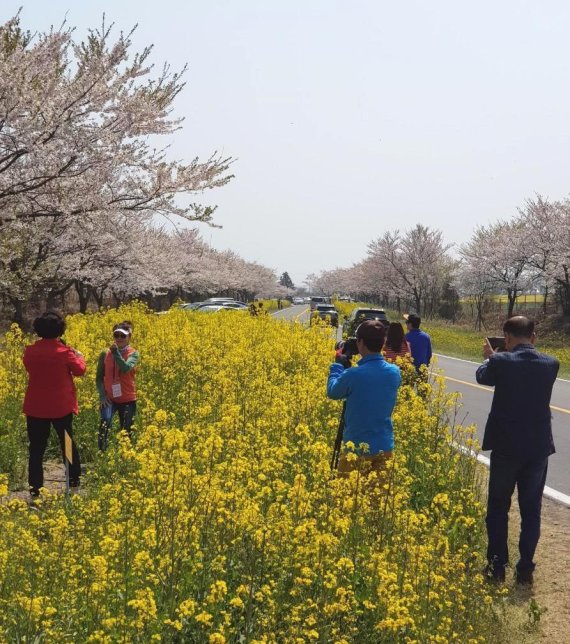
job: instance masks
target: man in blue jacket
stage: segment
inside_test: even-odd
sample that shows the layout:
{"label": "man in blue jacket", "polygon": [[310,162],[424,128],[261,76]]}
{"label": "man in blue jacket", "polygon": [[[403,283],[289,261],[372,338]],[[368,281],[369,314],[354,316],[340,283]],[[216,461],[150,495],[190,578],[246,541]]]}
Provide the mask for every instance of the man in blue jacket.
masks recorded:
{"label": "man in blue jacket", "polygon": [[532,584],[535,565],[533,558],[540,534],[541,504],[547,471],[548,457],[555,451],[551,426],[550,398],[559,367],[558,361],[554,358],[538,352],[535,348],[534,322],[521,315],[507,319],[503,327],[506,352],[494,352],[487,340],[483,352],[485,362],[477,369],[476,378],[478,383],[495,387],[491,409],[486,425],[482,449],[491,451],[491,459],[487,514],[486,519],[488,539],[488,575],[496,581],[504,581],[508,555],[508,514],[515,485],[518,489],[518,499],[521,518],[521,528],[519,544],[520,558],[516,566],[515,580],[521,584]]}
{"label": "man in blue jacket", "polygon": [[420,329],[421,319],[418,315],[411,313],[404,316],[408,332],[404,337],[409,344],[413,363],[418,372],[423,365],[429,366],[432,356],[432,352],[431,339],[429,335]]}
{"label": "man in blue jacket", "polygon": [[[350,360],[344,355],[339,356],[330,368],[327,387],[327,394],[330,399],[346,399],[344,434],[343,439],[345,443],[350,441],[355,445],[356,459],[348,459],[346,453],[341,455],[338,466],[339,473],[345,474],[356,468],[383,471],[386,459],[391,457],[394,446],[394,439],[391,415],[396,402],[397,391],[401,381],[400,371],[398,367],[387,362],[380,353],[385,340],[385,326],[378,320],[368,320],[359,325],[356,332],[356,343],[361,359],[356,367],[350,367]],[[363,442],[368,446],[366,451],[359,447]]]}

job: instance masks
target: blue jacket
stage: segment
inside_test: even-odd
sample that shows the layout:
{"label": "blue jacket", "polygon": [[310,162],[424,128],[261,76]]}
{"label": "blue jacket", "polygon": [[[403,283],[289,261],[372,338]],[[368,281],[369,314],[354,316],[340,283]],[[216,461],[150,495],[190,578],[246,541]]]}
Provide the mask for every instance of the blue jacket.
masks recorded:
{"label": "blue jacket", "polygon": [[405,336],[410,346],[411,354],[414,366],[418,369],[423,365],[429,365],[432,355],[431,339],[429,335],[419,329],[411,329]]}
{"label": "blue jacket", "polygon": [[394,440],[391,416],[396,402],[397,391],[401,381],[400,371],[397,366],[389,363],[379,354],[371,354],[362,358],[356,366],[345,370],[341,364],[333,363],[330,368],[326,394],[332,399],[346,399],[344,442],[352,441],[358,449],[359,443],[367,443],[369,448],[367,453],[371,455],[384,451],[393,451]]}
{"label": "blue jacket", "polygon": [[482,449],[495,451],[503,456],[525,459],[543,458],[555,452],[551,427],[550,398],[559,367],[559,362],[554,358],[538,352],[532,344],[518,344],[512,351],[495,353],[477,369],[476,378],[478,383],[495,387],[491,409],[486,425]]}

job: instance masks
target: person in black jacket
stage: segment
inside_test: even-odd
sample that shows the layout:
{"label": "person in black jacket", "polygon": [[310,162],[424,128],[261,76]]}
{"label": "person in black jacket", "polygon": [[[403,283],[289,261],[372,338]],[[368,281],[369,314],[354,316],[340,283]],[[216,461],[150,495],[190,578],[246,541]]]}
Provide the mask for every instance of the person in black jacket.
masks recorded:
{"label": "person in black jacket", "polygon": [[488,540],[487,558],[488,562],[487,572],[492,579],[499,582],[505,580],[505,567],[508,562],[508,515],[515,486],[517,486],[521,523],[519,546],[520,558],[516,566],[515,579],[519,584],[532,584],[535,565],[533,558],[540,535],[541,503],[547,473],[548,457],[555,452],[551,426],[550,398],[559,367],[558,361],[554,358],[538,352],[534,346],[535,339],[534,322],[522,316],[515,316],[505,322],[503,328],[506,351],[496,353],[486,341],[483,352],[485,362],[477,369],[476,378],[478,383],[495,387],[491,410],[486,424],[482,450],[491,450],[489,488],[486,520]]}

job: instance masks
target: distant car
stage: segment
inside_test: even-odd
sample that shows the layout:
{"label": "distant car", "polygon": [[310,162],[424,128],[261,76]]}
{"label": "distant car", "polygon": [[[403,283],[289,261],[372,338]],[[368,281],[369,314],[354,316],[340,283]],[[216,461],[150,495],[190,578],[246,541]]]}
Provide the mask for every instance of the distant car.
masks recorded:
{"label": "distant car", "polygon": [[224,308],[236,310],[247,310],[249,309],[248,305],[242,302],[234,301],[230,301],[232,302],[224,302],[220,304]]}
{"label": "distant car", "polygon": [[199,310],[206,307],[217,306],[222,308],[235,310],[238,309],[247,309],[248,307],[244,303],[232,301],[216,302],[210,302],[206,301],[201,303],[195,310]]}
{"label": "distant car", "polygon": [[389,321],[384,310],[383,309],[365,308],[355,308],[352,312],[345,320],[343,324],[343,335],[346,337],[351,337],[355,335],[357,327],[365,320],[378,320],[383,323],[385,327],[388,327]]}
{"label": "distant car", "polygon": [[194,309],[198,312],[203,312],[210,313],[217,312],[221,310],[227,310],[229,309],[225,309],[222,305],[218,304],[207,304]]}
{"label": "distant car", "polygon": [[305,303],[305,302],[304,298],[298,297],[294,297],[292,301],[293,305],[301,305]]}
{"label": "distant car", "polygon": [[315,309],[311,315],[311,324],[317,319],[321,319],[330,322],[331,326],[338,327],[338,313],[334,305],[330,304],[317,304]]}
{"label": "distant car", "polygon": [[331,304],[330,298],[323,296],[311,296],[310,299],[310,308],[312,312],[316,309],[317,305],[324,304]]}

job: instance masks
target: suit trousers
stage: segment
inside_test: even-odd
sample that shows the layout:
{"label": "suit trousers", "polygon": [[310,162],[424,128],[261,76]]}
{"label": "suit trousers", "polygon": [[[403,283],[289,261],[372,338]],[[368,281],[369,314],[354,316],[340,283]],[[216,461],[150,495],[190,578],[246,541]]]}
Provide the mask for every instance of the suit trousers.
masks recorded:
{"label": "suit trousers", "polygon": [[[65,463],[65,443],[64,434],[65,430],[72,439],[72,428],[73,414],[71,413],[61,418],[53,419],[45,419],[26,416],[29,445],[29,461],[28,480],[30,488],[37,490],[42,487],[44,482],[43,471],[43,460],[52,424],[58,436],[64,461]],[[72,440],[72,462],[69,467],[69,478],[72,483],[79,481],[81,472],[80,467],[80,457],[75,442]]]}
{"label": "suit trousers", "polygon": [[520,557],[516,567],[520,573],[532,572],[535,567],[533,560],[540,533],[542,497],[547,473],[548,457],[529,459],[519,459],[502,455],[492,451],[491,459],[486,523],[488,539],[487,560],[495,571],[507,565],[509,557],[508,548],[508,515],[515,486],[518,492],[518,501],[521,519],[519,546]]}

